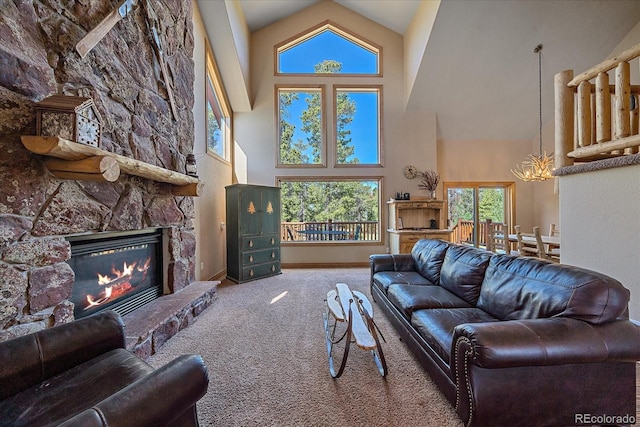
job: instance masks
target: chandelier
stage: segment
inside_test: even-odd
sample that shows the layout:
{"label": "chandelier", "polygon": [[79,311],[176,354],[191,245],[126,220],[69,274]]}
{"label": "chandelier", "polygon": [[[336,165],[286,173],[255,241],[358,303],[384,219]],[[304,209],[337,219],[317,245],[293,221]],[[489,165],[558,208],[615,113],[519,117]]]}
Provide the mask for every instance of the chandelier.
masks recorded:
{"label": "chandelier", "polygon": [[514,175],[521,180],[527,182],[535,182],[544,181],[553,178],[551,172],[554,160],[552,155],[547,155],[542,148],[542,83],[541,60],[541,53],[543,45],[539,44],[533,51],[538,54],[539,82],[539,155],[530,154],[522,163],[516,166],[515,170],[510,170]]}

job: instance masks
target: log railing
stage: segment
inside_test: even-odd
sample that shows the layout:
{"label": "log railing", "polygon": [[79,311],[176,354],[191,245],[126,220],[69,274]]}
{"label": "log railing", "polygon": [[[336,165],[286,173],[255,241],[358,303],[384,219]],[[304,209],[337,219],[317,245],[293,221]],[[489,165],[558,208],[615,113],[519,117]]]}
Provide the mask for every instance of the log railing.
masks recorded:
{"label": "log railing", "polygon": [[[574,77],[572,69],[556,74],[554,83],[555,99],[555,169],[571,165],[576,161],[584,162],[639,153],[640,141],[639,126],[640,86],[630,84],[630,62],[640,55],[640,44],[613,58],[605,61]],[[613,70],[614,81],[611,85],[608,72]]]}

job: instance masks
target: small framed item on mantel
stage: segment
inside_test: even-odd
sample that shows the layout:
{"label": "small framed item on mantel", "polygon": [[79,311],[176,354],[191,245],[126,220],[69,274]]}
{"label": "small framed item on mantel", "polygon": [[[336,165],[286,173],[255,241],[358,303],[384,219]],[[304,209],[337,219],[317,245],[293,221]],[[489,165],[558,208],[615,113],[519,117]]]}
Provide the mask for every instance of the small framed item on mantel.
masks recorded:
{"label": "small framed item on mantel", "polygon": [[36,116],[36,135],[43,136],[54,136],[98,148],[100,143],[102,123],[101,118],[92,99],[84,97],[61,95],[52,95],[35,104]]}

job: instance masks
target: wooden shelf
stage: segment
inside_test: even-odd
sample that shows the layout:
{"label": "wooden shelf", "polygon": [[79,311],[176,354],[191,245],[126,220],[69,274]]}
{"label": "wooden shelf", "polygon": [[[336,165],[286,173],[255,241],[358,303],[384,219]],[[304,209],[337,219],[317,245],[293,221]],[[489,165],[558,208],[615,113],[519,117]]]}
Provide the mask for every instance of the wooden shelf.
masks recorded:
{"label": "wooden shelf", "polygon": [[178,196],[197,196],[201,195],[205,182],[196,178],[137,160],[96,148],[88,145],[76,143],[59,137],[26,135],[21,137],[22,144],[33,153],[58,159],[46,159],[45,166],[56,176],[63,179],[116,181],[121,172],[164,183],[172,184],[172,194]]}

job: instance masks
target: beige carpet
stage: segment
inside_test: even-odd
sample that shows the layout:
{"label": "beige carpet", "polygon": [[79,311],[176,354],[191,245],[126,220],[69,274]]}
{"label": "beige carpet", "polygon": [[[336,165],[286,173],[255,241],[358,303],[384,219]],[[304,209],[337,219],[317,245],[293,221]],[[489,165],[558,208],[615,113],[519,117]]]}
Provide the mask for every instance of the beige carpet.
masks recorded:
{"label": "beige carpet", "polygon": [[369,296],[369,270],[365,268],[350,269],[287,269],[281,275],[238,285],[225,281],[218,289],[218,300],[189,327],[172,338],[148,362],[157,368],[181,354],[194,353],[202,355],[208,367],[210,382],[208,392],[197,404],[201,425],[208,426],[432,426],[442,427],[462,425],[454,410],[406,348],[382,313],[376,310],[374,317],[388,342],[382,344],[389,370],[387,378],[380,377],[370,353],[352,346],[345,371],[338,380],[329,376],[322,316],[325,309],[324,297],[339,282],[343,282]]}

